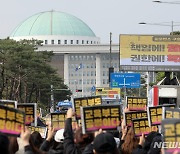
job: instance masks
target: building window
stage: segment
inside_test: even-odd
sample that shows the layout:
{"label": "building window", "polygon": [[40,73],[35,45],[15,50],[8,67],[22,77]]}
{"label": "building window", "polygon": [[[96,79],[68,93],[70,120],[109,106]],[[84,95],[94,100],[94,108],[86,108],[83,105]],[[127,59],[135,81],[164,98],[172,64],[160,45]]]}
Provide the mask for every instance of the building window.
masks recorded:
{"label": "building window", "polygon": [[58,40],[58,44],[61,44],[61,40]]}
{"label": "building window", "polygon": [[64,44],[67,44],[67,40],[64,40]]}
{"label": "building window", "polygon": [[87,59],[85,55],[83,56],[83,60],[86,60]]}
{"label": "building window", "polygon": [[89,44],[89,41],[87,41],[87,44]]}
{"label": "building window", "polygon": [[91,45],[93,42],[94,41],[91,41]]}
{"label": "building window", "polygon": [[51,40],[51,44],[54,44],[54,40]]}
{"label": "building window", "polygon": [[73,40],[71,40],[71,44],[73,44]]}
{"label": "building window", "polygon": [[76,44],[79,44],[79,40],[76,40]]}
{"label": "building window", "polygon": [[48,44],[48,40],[45,40],[45,44]]}
{"label": "building window", "polygon": [[91,84],[94,84],[94,79],[91,79]]}
{"label": "building window", "polygon": [[105,71],[103,71],[103,76],[105,76]]}
{"label": "building window", "polygon": [[106,80],[104,78],[103,80],[103,84],[106,84]]}
{"label": "building window", "polygon": [[84,44],[84,40],[82,40],[82,44]]}
{"label": "building window", "polygon": [[105,63],[103,63],[103,68],[105,68]]}
{"label": "building window", "polygon": [[91,72],[91,76],[95,75],[94,74],[92,70]]}

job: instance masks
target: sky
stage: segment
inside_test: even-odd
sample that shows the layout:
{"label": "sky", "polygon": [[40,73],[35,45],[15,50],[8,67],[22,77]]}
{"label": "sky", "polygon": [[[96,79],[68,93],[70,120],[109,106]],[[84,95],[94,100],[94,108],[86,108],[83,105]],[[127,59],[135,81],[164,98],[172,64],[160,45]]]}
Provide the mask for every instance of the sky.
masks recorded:
{"label": "sky", "polygon": [[[52,10],[64,12],[71,14],[79,18],[85,22],[94,32],[101,39],[101,43],[108,43],[109,41],[110,32],[112,32],[112,43],[119,43],[119,34],[170,34],[172,26],[171,22],[173,21],[174,25],[173,27],[175,31],[180,30],[180,5],[178,4],[155,3],[150,0],[0,0],[0,39],[8,37],[16,27],[20,23],[29,17],[37,13]],[[137,24],[141,22],[150,23],[145,25],[144,25]],[[163,22],[167,22],[168,26],[161,26]],[[150,25],[149,24],[158,23],[159,25]]]}

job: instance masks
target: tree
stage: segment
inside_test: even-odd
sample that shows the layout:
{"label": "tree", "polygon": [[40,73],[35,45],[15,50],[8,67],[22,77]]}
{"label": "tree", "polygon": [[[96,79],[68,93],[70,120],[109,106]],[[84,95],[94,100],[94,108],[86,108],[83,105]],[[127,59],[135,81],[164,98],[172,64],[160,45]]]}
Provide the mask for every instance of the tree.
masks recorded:
{"label": "tree", "polygon": [[[57,75],[56,71],[51,67],[49,63],[53,54],[52,52],[42,51],[37,52],[36,47],[41,44],[41,41],[34,40],[28,41],[30,40],[23,40],[18,42],[8,39],[4,40],[0,40],[0,98],[5,99],[16,100],[21,103],[25,103],[34,102],[41,103],[47,106],[50,101],[50,87],[53,83],[53,86],[58,88],[67,89],[68,87],[64,84],[62,79]],[[61,97],[59,97],[55,100],[69,99],[71,92],[66,90]]]}

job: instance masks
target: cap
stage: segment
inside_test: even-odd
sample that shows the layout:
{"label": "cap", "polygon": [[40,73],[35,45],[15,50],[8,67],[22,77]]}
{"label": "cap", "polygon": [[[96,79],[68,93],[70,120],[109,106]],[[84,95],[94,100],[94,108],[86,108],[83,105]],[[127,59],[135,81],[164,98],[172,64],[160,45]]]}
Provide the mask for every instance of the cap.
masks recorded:
{"label": "cap", "polygon": [[63,137],[64,129],[61,129],[57,131],[54,137],[54,140],[57,142],[63,142],[64,140],[64,135]]}
{"label": "cap", "polygon": [[94,140],[93,146],[96,152],[102,153],[105,152],[112,152],[115,148],[116,150],[116,142],[113,136],[109,133],[102,133],[98,135],[97,135],[95,139]]}

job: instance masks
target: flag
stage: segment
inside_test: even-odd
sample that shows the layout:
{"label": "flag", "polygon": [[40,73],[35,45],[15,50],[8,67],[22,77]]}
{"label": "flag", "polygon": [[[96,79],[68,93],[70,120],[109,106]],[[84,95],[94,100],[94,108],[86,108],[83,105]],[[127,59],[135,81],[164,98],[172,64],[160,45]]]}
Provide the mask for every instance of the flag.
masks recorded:
{"label": "flag", "polygon": [[74,70],[77,71],[82,68],[82,63],[80,63],[80,65]]}

